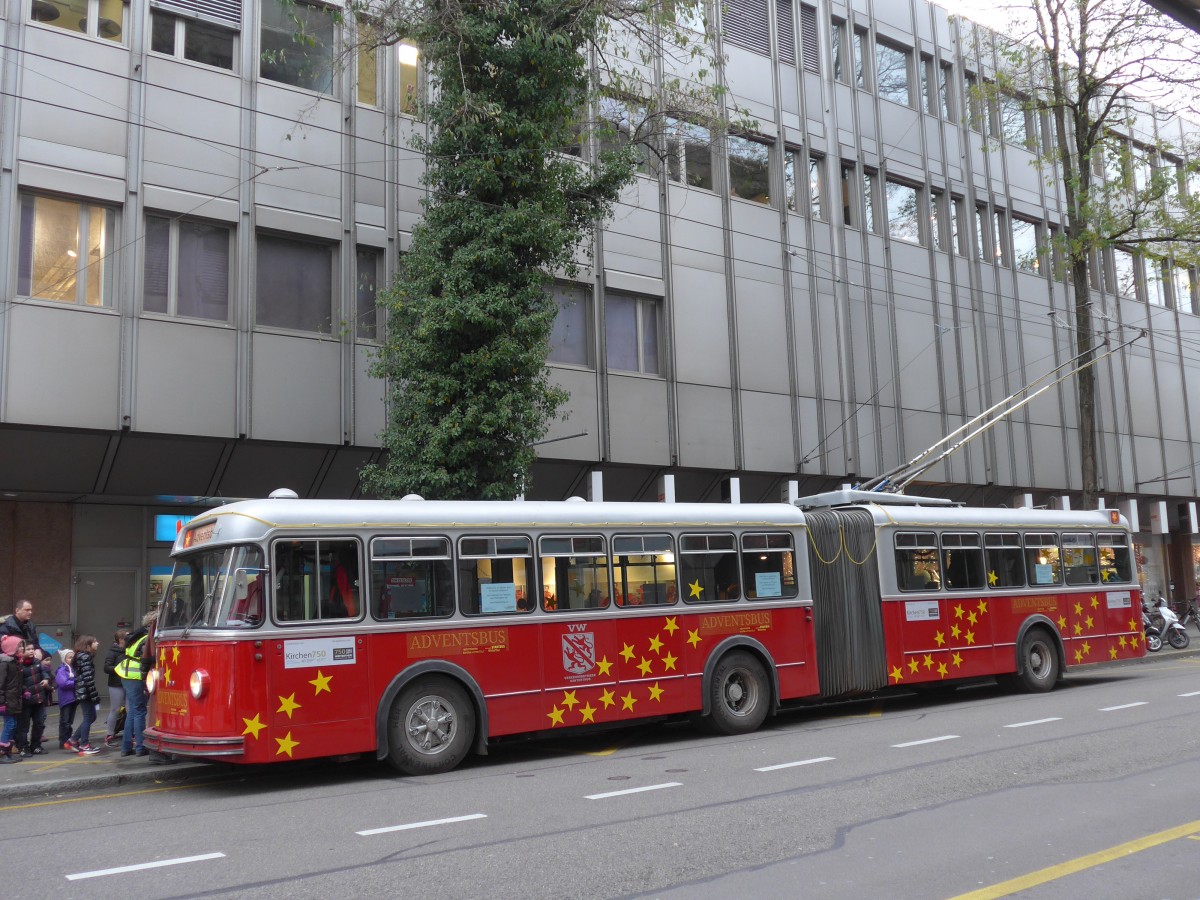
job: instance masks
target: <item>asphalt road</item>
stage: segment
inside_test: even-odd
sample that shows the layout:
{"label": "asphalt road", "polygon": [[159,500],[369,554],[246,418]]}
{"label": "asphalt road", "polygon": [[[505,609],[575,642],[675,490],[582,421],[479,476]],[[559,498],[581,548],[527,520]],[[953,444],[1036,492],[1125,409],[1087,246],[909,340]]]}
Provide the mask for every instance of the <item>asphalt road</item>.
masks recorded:
{"label": "asphalt road", "polygon": [[907,898],[986,896],[1129,898],[1200,896],[1200,778],[1200,663],[1200,658],[1165,658],[1071,674],[1064,686],[1046,695],[1013,694],[991,686],[959,691],[948,697],[898,698],[786,713],[756,735],[712,738],[681,724],[618,732],[586,740],[514,743],[444,776],[404,778],[373,764],[307,766],[214,784],[168,785],[37,801],[0,811],[0,852],[13,884],[58,897],[328,897],[333,896],[438,897]]}

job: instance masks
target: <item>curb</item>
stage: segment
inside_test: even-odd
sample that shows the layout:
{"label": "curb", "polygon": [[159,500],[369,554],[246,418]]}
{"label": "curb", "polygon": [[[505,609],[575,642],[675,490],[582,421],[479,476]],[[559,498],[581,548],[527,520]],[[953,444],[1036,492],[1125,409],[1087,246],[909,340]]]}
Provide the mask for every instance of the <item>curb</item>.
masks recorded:
{"label": "curb", "polygon": [[176,763],[168,765],[151,764],[126,771],[116,771],[74,777],[36,780],[4,785],[2,792],[5,801],[19,799],[70,794],[93,790],[151,783],[174,783],[195,780],[210,780],[226,777],[231,773],[227,767],[206,763]]}

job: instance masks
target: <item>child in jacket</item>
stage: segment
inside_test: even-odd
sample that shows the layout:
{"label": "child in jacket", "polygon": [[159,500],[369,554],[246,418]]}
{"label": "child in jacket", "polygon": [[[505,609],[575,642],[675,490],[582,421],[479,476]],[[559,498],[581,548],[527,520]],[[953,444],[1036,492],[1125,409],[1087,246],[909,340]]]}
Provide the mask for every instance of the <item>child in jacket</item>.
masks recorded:
{"label": "child in jacket", "polygon": [[73,650],[67,649],[62,651],[63,662],[58,668],[55,675],[58,705],[60,710],[59,719],[59,741],[61,749],[68,750],[76,749],[71,741],[75,714],[78,705],[76,699],[75,690],[76,678],[73,666],[75,655]]}
{"label": "child in jacket", "polygon": [[46,753],[42,743],[47,715],[47,706],[54,700],[51,685],[52,674],[41,665],[36,656],[36,648],[28,642],[23,642],[23,655],[19,658],[23,679],[23,709],[17,720],[15,742],[20,756],[25,757]]}
{"label": "child in jacket", "polygon": [[90,728],[96,719],[100,701],[100,696],[96,682],[95,655],[99,646],[98,640],[92,635],[82,635],[77,641],[75,647],[75,667],[76,677],[75,690],[76,700],[82,712],[81,723],[74,736],[72,742],[81,756],[92,755],[99,752],[99,748],[92,748],[89,742]]}
{"label": "child in jacket", "polygon": [[0,727],[0,764],[19,762],[20,757],[13,754],[13,739],[15,734],[17,720],[23,709],[23,672],[18,660],[24,651],[24,642],[19,636],[7,635],[0,639],[0,716],[2,720]]}

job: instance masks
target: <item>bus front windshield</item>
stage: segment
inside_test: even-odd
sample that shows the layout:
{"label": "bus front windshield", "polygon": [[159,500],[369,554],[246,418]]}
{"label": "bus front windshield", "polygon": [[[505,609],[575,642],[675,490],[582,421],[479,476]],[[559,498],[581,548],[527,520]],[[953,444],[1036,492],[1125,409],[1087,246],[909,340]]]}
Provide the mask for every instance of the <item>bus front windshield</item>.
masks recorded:
{"label": "bus front windshield", "polygon": [[158,629],[197,628],[251,627],[261,623],[264,615],[263,591],[266,573],[261,550],[253,545],[200,550],[177,559],[159,619]]}

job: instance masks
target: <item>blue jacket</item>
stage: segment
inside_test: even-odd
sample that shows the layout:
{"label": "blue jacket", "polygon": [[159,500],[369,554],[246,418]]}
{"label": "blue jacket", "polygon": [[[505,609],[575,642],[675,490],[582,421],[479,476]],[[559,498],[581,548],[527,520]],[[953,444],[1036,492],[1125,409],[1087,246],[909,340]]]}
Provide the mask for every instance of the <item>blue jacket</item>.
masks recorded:
{"label": "blue jacket", "polygon": [[76,702],[75,685],[76,680],[74,671],[67,664],[63,663],[59,667],[56,673],[55,678],[57,689],[57,701],[59,706],[65,706]]}

